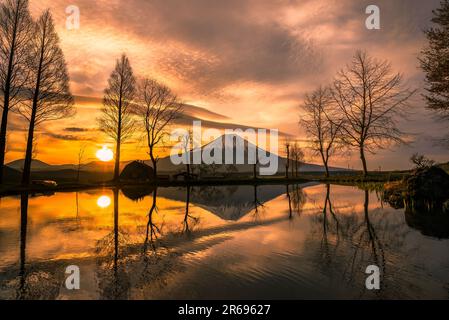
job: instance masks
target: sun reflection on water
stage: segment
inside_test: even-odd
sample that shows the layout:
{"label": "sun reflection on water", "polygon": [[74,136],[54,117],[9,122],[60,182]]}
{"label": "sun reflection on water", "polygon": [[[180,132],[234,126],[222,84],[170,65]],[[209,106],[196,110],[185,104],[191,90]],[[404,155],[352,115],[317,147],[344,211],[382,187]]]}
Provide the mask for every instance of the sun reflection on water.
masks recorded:
{"label": "sun reflection on water", "polygon": [[109,196],[103,195],[98,198],[97,203],[98,207],[102,208],[106,208],[110,206],[111,204],[111,200]]}

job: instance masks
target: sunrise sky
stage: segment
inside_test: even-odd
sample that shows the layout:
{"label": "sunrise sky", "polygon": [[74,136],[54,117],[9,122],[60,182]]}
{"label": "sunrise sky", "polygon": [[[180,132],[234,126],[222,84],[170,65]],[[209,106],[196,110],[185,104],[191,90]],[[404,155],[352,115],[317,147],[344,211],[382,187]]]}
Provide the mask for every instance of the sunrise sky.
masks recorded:
{"label": "sunrise sky", "polygon": [[[77,115],[72,118],[45,124],[39,128],[37,158],[50,163],[75,163],[80,144],[87,144],[86,160],[94,160],[96,151],[106,144],[113,143],[96,129],[103,90],[117,58],[124,52],[129,56],[136,75],[153,77],[169,85],[185,103],[195,106],[186,110],[189,116],[219,123],[241,124],[248,126],[278,129],[302,141],[306,138],[298,125],[300,114],[298,107],[307,91],[331,81],[334,74],[348,62],[356,49],[363,49],[377,57],[390,60],[394,69],[403,73],[408,85],[421,90],[415,100],[414,114],[402,124],[403,129],[416,135],[413,147],[402,147],[393,151],[385,150],[369,157],[369,169],[393,169],[409,167],[408,159],[413,152],[421,152],[439,161],[449,161],[447,150],[434,145],[433,138],[448,132],[447,125],[437,123],[425,108],[422,99],[423,76],[416,58],[426,42],[422,30],[430,26],[431,10],[439,5],[439,0],[352,1],[346,0],[228,0],[224,1],[202,0],[96,0],[30,0],[32,13],[36,18],[42,10],[48,7],[52,10],[71,78],[71,89],[76,98]],[[7,157],[9,161],[24,157],[25,125],[19,117],[12,116]],[[381,11],[381,30],[367,30],[365,26],[365,8],[370,4],[377,4]],[[142,142],[132,141],[123,147],[123,160],[146,159],[146,150]],[[66,9],[70,4],[80,7],[80,30],[66,30]],[[332,165],[360,168],[358,157],[355,155],[335,158]],[[308,161],[319,162],[309,156]]]}

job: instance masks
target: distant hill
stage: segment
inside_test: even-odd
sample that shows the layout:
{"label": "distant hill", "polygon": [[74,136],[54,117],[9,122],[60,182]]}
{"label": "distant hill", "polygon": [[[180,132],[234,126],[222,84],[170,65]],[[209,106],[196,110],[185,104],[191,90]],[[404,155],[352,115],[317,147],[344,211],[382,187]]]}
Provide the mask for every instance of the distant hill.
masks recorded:
{"label": "distant hill", "polygon": [[[31,179],[36,180],[53,180],[59,183],[76,181],[78,177],[78,166],[73,164],[57,165],[51,165],[39,160],[32,160],[32,166]],[[82,166],[80,174],[80,182],[101,182],[111,180],[114,164],[111,162],[94,161]],[[5,182],[13,184],[20,183],[23,169],[24,161],[23,159],[19,159],[6,164],[5,169]],[[126,165],[123,162],[121,166]]]}
{"label": "distant hill", "polygon": [[8,183],[15,184],[20,182],[22,177],[22,176],[21,172],[12,168],[5,166],[4,169],[3,173],[4,181]]}
{"label": "distant hill", "polygon": [[[253,173],[253,165],[248,163],[248,152],[249,146],[255,146],[238,135],[234,135],[235,141],[232,152],[234,156],[238,146],[244,146],[244,154],[245,164],[235,165],[231,172],[242,173]],[[78,171],[78,166],[74,164],[52,165],[39,160],[32,160],[32,172],[46,172],[65,171],[69,170]],[[82,165],[81,171],[96,173],[105,173],[112,172],[114,167],[114,162],[109,162],[93,161]],[[159,160],[158,165],[158,173],[172,173],[186,170],[184,165],[174,165],[169,156]],[[191,160],[197,154],[202,152],[206,146],[215,146],[221,152],[224,160],[226,151],[232,150],[226,150],[225,139],[226,135],[224,135],[200,148],[191,151]],[[299,167],[300,172],[324,172],[324,167],[320,165],[300,162]],[[278,162],[278,175],[285,174],[285,166],[288,159],[276,155]],[[19,171],[23,170],[24,159],[19,159],[5,165]],[[223,174],[229,172],[229,166],[225,165],[217,165],[215,168],[215,174]],[[349,169],[331,167],[329,171],[338,172],[345,172]],[[121,170],[132,161],[120,162]],[[258,147],[258,152],[263,152],[269,155],[270,153]],[[151,161],[148,160],[144,162],[151,166]]]}
{"label": "distant hill", "polygon": [[[78,171],[78,165],[72,164],[52,165],[39,160],[33,160],[32,163],[31,170],[35,172],[43,172],[56,171],[69,170]],[[114,163],[112,161],[110,162],[93,161],[88,163],[81,166],[81,171],[96,172],[107,172],[112,171],[114,167]],[[7,167],[20,171],[24,170],[23,169],[24,163],[24,159],[19,159],[6,164]],[[120,165],[122,169],[128,162],[123,162]]]}
{"label": "distant hill", "polygon": [[[257,199],[254,198],[254,186],[218,186],[196,187],[192,189],[190,197],[190,203],[211,212],[225,220],[232,220],[236,221],[255,208],[256,205],[260,205],[286,193],[286,187],[283,185],[275,185],[271,186],[261,186],[257,187]],[[164,197],[168,199],[180,201],[185,201],[186,196],[185,189],[181,188],[163,188],[158,191],[158,196]]]}
{"label": "distant hill", "polygon": [[[244,146],[244,152],[245,164],[234,165],[238,173],[253,173],[253,165],[248,163],[248,152],[249,146],[256,148],[256,146],[238,135],[233,135],[235,138],[235,142],[232,151],[234,155],[237,148],[237,146]],[[168,155],[167,157],[160,159],[158,163],[158,172],[174,172],[184,170],[184,165],[174,165]],[[226,151],[225,139],[226,135],[221,136],[221,137],[198,149],[191,151],[190,156],[193,160],[194,155],[202,152],[203,149],[207,146],[215,146],[221,153],[224,159]],[[319,165],[301,162],[299,165],[300,172],[324,172],[325,170],[323,166]],[[288,159],[276,155],[278,162],[278,174],[285,174],[285,167]],[[220,173],[225,173],[229,170],[226,165],[219,165],[215,172]],[[331,167],[329,171],[338,172],[350,171],[348,169]],[[269,157],[270,153],[258,147],[258,152],[265,152]],[[151,164],[148,160],[147,164]]]}
{"label": "distant hill", "polygon": [[[34,171],[46,171],[54,169],[55,166],[53,166],[39,160],[33,160],[31,165],[31,169]],[[24,164],[25,160],[23,159],[19,159],[6,164],[7,167],[20,171],[23,171]]]}

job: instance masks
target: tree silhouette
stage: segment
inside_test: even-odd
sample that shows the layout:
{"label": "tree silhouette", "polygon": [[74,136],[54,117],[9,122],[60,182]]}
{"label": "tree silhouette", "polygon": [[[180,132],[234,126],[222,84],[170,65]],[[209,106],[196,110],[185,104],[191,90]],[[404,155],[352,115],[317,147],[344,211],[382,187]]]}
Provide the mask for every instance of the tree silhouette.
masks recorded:
{"label": "tree silhouette", "polygon": [[[190,236],[192,232],[192,228],[199,223],[200,220],[199,217],[194,217],[189,211],[190,206],[191,190],[192,187],[189,184],[186,188],[186,199],[185,203],[186,203],[185,209],[185,213],[183,221],[183,226],[182,233],[186,234],[186,235]],[[190,220],[193,221],[193,225],[190,224]]]}
{"label": "tree silhouette", "polygon": [[84,157],[85,151],[87,146],[86,143],[84,143],[80,145],[78,153],[78,157],[77,174],[77,181],[79,184],[80,180],[80,175],[83,159],[84,161]]}
{"label": "tree silhouette", "polygon": [[329,159],[334,153],[339,142],[339,138],[342,121],[334,120],[335,121],[330,120],[333,116],[332,111],[334,101],[333,100],[331,89],[324,87],[320,87],[311,93],[306,95],[305,100],[301,107],[304,115],[299,124],[305,129],[306,133],[310,140],[310,144],[309,147],[315,155],[319,155],[325,168],[325,173],[326,177],[329,177]]}
{"label": "tree silhouette", "polygon": [[19,273],[19,286],[16,295],[16,299],[23,300],[26,294],[26,280],[27,276],[26,267],[26,252],[27,236],[28,214],[28,207],[29,195],[24,192],[21,196],[21,203],[20,207],[21,211],[20,236],[20,250]]}
{"label": "tree silhouette", "polygon": [[168,133],[168,128],[181,113],[182,107],[177,98],[167,86],[163,85],[152,79],[144,79],[140,86],[139,93],[140,99],[138,107],[136,109],[137,114],[142,120],[141,122],[145,131],[148,148],[148,152],[151,160],[155,175],[157,178],[157,163],[159,159],[155,152],[156,148],[164,143],[164,139]]}
{"label": "tree silhouette", "polygon": [[0,184],[3,183],[3,172],[6,149],[8,114],[23,98],[23,92],[27,86],[28,75],[29,71],[27,65],[30,52],[30,44],[32,33],[32,21],[29,10],[28,0],[8,0],[0,4],[0,92],[3,98],[2,111],[2,117],[0,129]]}
{"label": "tree silhouette", "polygon": [[119,220],[119,205],[120,191],[117,187],[113,189],[113,218],[113,230],[104,237],[96,242],[96,253],[98,257],[98,273],[97,273],[99,289],[102,298],[109,299],[125,299],[129,298],[129,290],[130,284],[129,279],[129,275],[126,268],[126,249],[129,245],[128,233],[120,227]]}
{"label": "tree silhouette", "polygon": [[104,92],[102,115],[98,120],[100,129],[110,137],[114,139],[116,144],[114,175],[114,181],[119,181],[120,168],[121,144],[125,141],[130,138],[133,132],[134,122],[132,115],[133,102],[136,92],[136,81],[129,60],[124,53],[116,63],[114,71],[112,72],[108,81],[108,86]]}
{"label": "tree silhouette", "polygon": [[148,220],[146,228],[146,234],[144,242],[144,254],[147,250],[148,246],[148,244],[150,244],[153,251],[157,250],[156,249],[156,245],[155,241],[159,240],[158,239],[158,235],[162,235],[161,229],[154,223],[153,218],[154,213],[157,213],[158,209],[157,208],[157,189],[156,187],[153,191],[152,203],[148,214]]}
{"label": "tree silhouette", "polygon": [[334,83],[333,94],[336,104],[336,109],[340,116],[338,120],[333,122],[337,124],[341,122],[342,141],[350,147],[358,149],[363,168],[364,177],[368,175],[368,170],[366,158],[366,151],[374,153],[376,149],[385,148],[392,145],[405,143],[404,134],[398,127],[398,118],[405,116],[409,99],[415,92],[402,87],[402,74],[393,74],[390,62],[374,59],[364,52],[358,50],[349,65],[338,73]]}
{"label": "tree silhouette", "polygon": [[291,145],[289,140],[286,140],[284,144],[286,152],[286,161],[285,168],[286,172],[285,173],[285,178],[289,179],[289,174],[290,156],[290,147]]}
{"label": "tree silhouette", "polygon": [[190,162],[191,154],[193,151],[192,149],[194,144],[193,137],[193,130],[189,129],[186,133],[186,134],[181,137],[181,141],[180,141],[182,148],[182,152],[186,158],[187,159],[186,164],[186,179],[190,179],[192,176],[192,171]]}
{"label": "tree silhouette", "polygon": [[299,146],[297,142],[294,142],[291,147],[291,151],[290,151],[292,162],[292,166],[291,170],[292,176],[297,178],[299,174],[299,169],[301,164],[304,160],[304,153],[302,149]]}
{"label": "tree silhouette", "polygon": [[30,80],[33,85],[27,90],[29,99],[18,108],[18,112],[29,121],[29,126],[25,159],[22,181],[22,184],[28,185],[30,181],[30,175],[33,150],[34,133],[36,126],[46,121],[61,119],[72,115],[74,111],[73,107],[74,101],[69,88],[69,78],[63,53],[59,46],[59,39],[55,29],[53,19],[49,10],[46,10],[40,17],[35,25],[35,30],[31,48],[29,65],[30,71]]}
{"label": "tree silhouette", "polygon": [[428,168],[434,166],[436,162],[435,161],[417,153],[415,153],[411,156],[410,161],[414,164],[415,168],[415,169],[419,169]]}
{"label": "tree silhouette", "polygon": [[[427,84],[425,97],[427,102],[427,107],[431,110],[435,111],[442,119],[449,120],[449,61],[447,58],[447,53],[449,49],[449,43],[447,39],[449,39],[449,0],[443,0],[440,7],[433,11],[433,15],[432,21],[435,26],[425,31],[428,42],[428,46],[422,50],[422,57],[419,58],[421,67],[425,73],[425,80]],[[442,140],[449,144],[449,134]]]}

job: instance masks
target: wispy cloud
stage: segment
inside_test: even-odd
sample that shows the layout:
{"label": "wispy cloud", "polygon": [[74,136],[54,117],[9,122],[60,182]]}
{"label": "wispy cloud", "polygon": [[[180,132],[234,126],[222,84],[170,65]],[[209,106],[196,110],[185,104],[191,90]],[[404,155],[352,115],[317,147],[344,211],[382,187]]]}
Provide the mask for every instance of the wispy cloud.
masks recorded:
{"label": "wispy cloud", "polygon": [[[168,84],[188,106],[184,119],[200,119],[210,121],[209,125],[224,126],[228,123],[254,127],[277,128],[302,140],[305,135],[298,126],[300,115],[298,106],[305,92],[330,81],[337,70],[346,65],[355,49],[365,49],[377,57],[390,60],[394,69],[403,73],[406,80],[414,87],[422,87],[422,74],[418,67],[417,57],[426,40],[421,30],[430,26],[431,10],[439,6],[439,0],[379,0],[375,2],[381,8],[381,30],[371,31],[364,27],[366,6],[373,3],[367,0],[233,0],[221,1],[199,0],[130,0],[100,1],[80,0],[76,2],[81,11],[81,29],[72,31],[65,30],[67,1],[59,0],[31,0],[32,12],[36,15],[47,7],[51,8],[56,20],[62,46],[67,59],[73,92],[77,94],[78,116],[48,130],[70,142],[84,132],[65,128],[94,128],[103,90],[117,57],[124,51],[129,55],[136,75],[153,77]],[[448,129],[435,123],[420,100],[415,116],[405,125],[417,132],[432,133]],[[400,167],[411,151],[401,148],[394,154],[374,155],[372,159],[384,162],[387,168]],[[444,153],[432,148],[438,158],[444,158]],[[27,126],[19,122],[15,127],[20,131]],[[106,138],[98,134],[98,143]],[[346,159],[338,159],[344,167]],[[354,156],[353,164],[358,165]]]}

